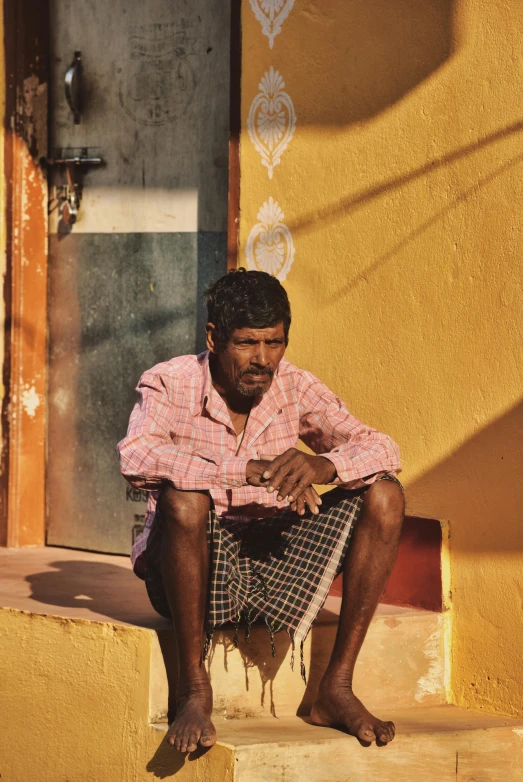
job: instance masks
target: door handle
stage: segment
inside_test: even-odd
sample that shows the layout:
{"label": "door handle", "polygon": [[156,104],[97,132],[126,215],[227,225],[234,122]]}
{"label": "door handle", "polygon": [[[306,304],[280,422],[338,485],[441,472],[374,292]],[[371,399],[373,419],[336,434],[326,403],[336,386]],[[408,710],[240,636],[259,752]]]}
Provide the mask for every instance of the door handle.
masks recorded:
{"label": "door handle", "polygon": [[66,100],[73,115],[75,124],[80,124],[82,106],[81,83],[82,72],[81,67],[81,51],[75,51],[73,60],[65,75],[65,94]]}

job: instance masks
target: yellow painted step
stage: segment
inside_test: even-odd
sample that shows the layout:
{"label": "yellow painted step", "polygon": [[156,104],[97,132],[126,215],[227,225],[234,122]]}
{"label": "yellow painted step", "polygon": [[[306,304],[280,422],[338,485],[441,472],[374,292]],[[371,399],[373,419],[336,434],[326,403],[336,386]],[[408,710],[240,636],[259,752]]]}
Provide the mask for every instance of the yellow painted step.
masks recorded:
{"label": "yellow painted step", "polygon": [[[0,550],[0,605],[14,609],[93,623],[92,635],[103,648],[92,648],[92,654],[112,655],[113,645],[108,640],[112,632],[102,632],[103,625],[124,626],[129,630],[127,635],[151,650],[143,677],[149,691],[149,715],[152,723],[166,717],[168,688],[160,642],[168,659],[174,663],[174,638],[168,622],[155,614],[148,601],[143,583],[132,574],[128,558],[52,547],[38,549]],[[214,689],[216,714],[220,716],[294,716],[296,712],[307,713],[333,644],[340,604],[340,598],[329,597],[318,624],[314,626],[305,646],[305,662],[310,678],[306,689],[299,674],[299,659],[293,673],[290,667],[290,644],[285,632],[276,636],[276,658],[271,658],[268,632],[264,626],[254,626],[248,646],[240,637],[240,650],[232,649],[232,631],[216,632],[209,667]],[[440,704],[445,701],[443,642],[445,615],[416,609],[380,606],[372,623],[357,666],[355,688],[369,707],[378,709],[403,706]]]}
{"label": "yellow painted step", "polygon": [[[212,781],[212,753],[216,751],[216,762],[223,764],[223,750],[229,748],[234,767],[226,778],[238,782],[520,782],[523,777],[523,721],[491,716],[450,706],[437,706],[399,710],[385,715],[395,721],[397,732],[395,740],[389,746],[364,748],[353,738],[331,729],[314,727],[297,718],[250,720],[220,720],[217,725],[220,745],[207,753],[206,762]],[[171,753],[164,739],[148,768],[161,778],[170,778],[170,769],[180,763],[180,755]],[[200,760],[187,759],[183,767],[187,772],[192,761],[196,781]]]}
{"label": "yellow painted step", "polygon": [[[265,625],[254,625],[248,645],[240,634],[239,650],[233,647],[233,630],[215,632],[208,667],[214,693],[215,715],[229,718],[274,716],[282,717],[308,713],[334,642],[340,600],[330,597],[321,621],[313,627],[304,647],[304,658],[308,675],[307,688],[300,676],[299,653],[296,649],[294,672],[291,668],[291,646],[287,634],[281,633],[275,637],[276,657],[271,657],[269,636]],[[420,610],[380,605],[371,625],[356,668],[355,690],[369,707],[378,709],[440,704],[445,702],[443,639],[444,615]],[[160,648],[155,643],[151,674],[151,720],[156,721],[165,716],[167,704],[167,680]],[[166,660],[175,660],[173,633],[159,630],[158,635]]]}

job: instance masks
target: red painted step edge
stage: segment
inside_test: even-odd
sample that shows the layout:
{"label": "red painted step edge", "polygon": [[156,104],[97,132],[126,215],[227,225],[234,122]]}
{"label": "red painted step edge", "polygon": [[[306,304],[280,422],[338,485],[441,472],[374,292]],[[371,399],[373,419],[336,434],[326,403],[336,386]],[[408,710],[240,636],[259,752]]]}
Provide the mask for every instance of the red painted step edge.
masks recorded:
{"label": "red painted step edge", "polygon": [[[439,520],[406,516],[399,545],[397,559],[388,583],[380,602],[384,604],[415,607],[435,611],[443,611],[441,561],[442,532]],[[334,596],[342,596],[342,575],[333,582],[330,594]]]}

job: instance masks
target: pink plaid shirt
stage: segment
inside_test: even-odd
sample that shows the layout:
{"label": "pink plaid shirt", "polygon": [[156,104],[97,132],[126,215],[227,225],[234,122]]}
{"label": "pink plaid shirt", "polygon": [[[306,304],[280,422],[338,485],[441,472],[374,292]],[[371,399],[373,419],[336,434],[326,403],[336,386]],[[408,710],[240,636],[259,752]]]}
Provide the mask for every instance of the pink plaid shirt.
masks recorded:
{"label": "pink plaid shirt", "polygon": [[276,494],[247,484],[246,468],[249,459],[259,459],[264,454],[280,454],[302,441],[317,454],[330,458],[338,473],[333,483],[353,489],[369,484],[385,473],[395,474],[401,470],[398,447],[389,437],[365,425],[349,413],[344,403],[311,373],[301,370],[284,359],[279,364],[269,390],[253,403],[240,446],[225,403],[213,387],[209,368],[208,351],[198,355],[181,356],[157,365],[142,375],[137,388],[138,399],[132,412],[127,435],[117,446],[122,473],[134,486],[150,492],[144,530],[133,546],[132,561],[138,571],[155,511],[158,490],[163,482],[168,481],[181,490],[209,490],[218,516],[240,517],[246,519],[270,515],[288,504],[276,500]]}

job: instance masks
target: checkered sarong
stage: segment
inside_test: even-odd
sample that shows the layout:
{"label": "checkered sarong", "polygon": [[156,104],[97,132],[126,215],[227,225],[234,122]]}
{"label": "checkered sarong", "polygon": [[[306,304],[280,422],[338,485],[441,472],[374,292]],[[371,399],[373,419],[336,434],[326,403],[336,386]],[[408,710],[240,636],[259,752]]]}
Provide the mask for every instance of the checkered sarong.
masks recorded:
{"label": "checkered sarong", "polygon": [[[313,622],[325,601],[334,579],[341,571],[354,524],[360,513],[365,488],[352,491],[337,488],[323,494],[319,514],[306,513],[303,517],[287,508],[270,518],[241,521],[217,517],[213,508],[209,514],[208,535],[212,561],[206,626],[208,643],[214,629],[228,622],[234,622],[236,629],[240,620],[245,620],[247,638],[252,621],[264,619],[271,636],[284,629],[289,633],[293,646],[300,643],[300,652]],[[160,550],[161,546],[162,520],[157,512],[147,543],[145,562],[145,581],[149,597],[155,610],[170,619],[170,612],[161,574]],[[385,479],[397,481],[392,475],[385,475]],[[302,676],[306,676],[302,661]]]}

